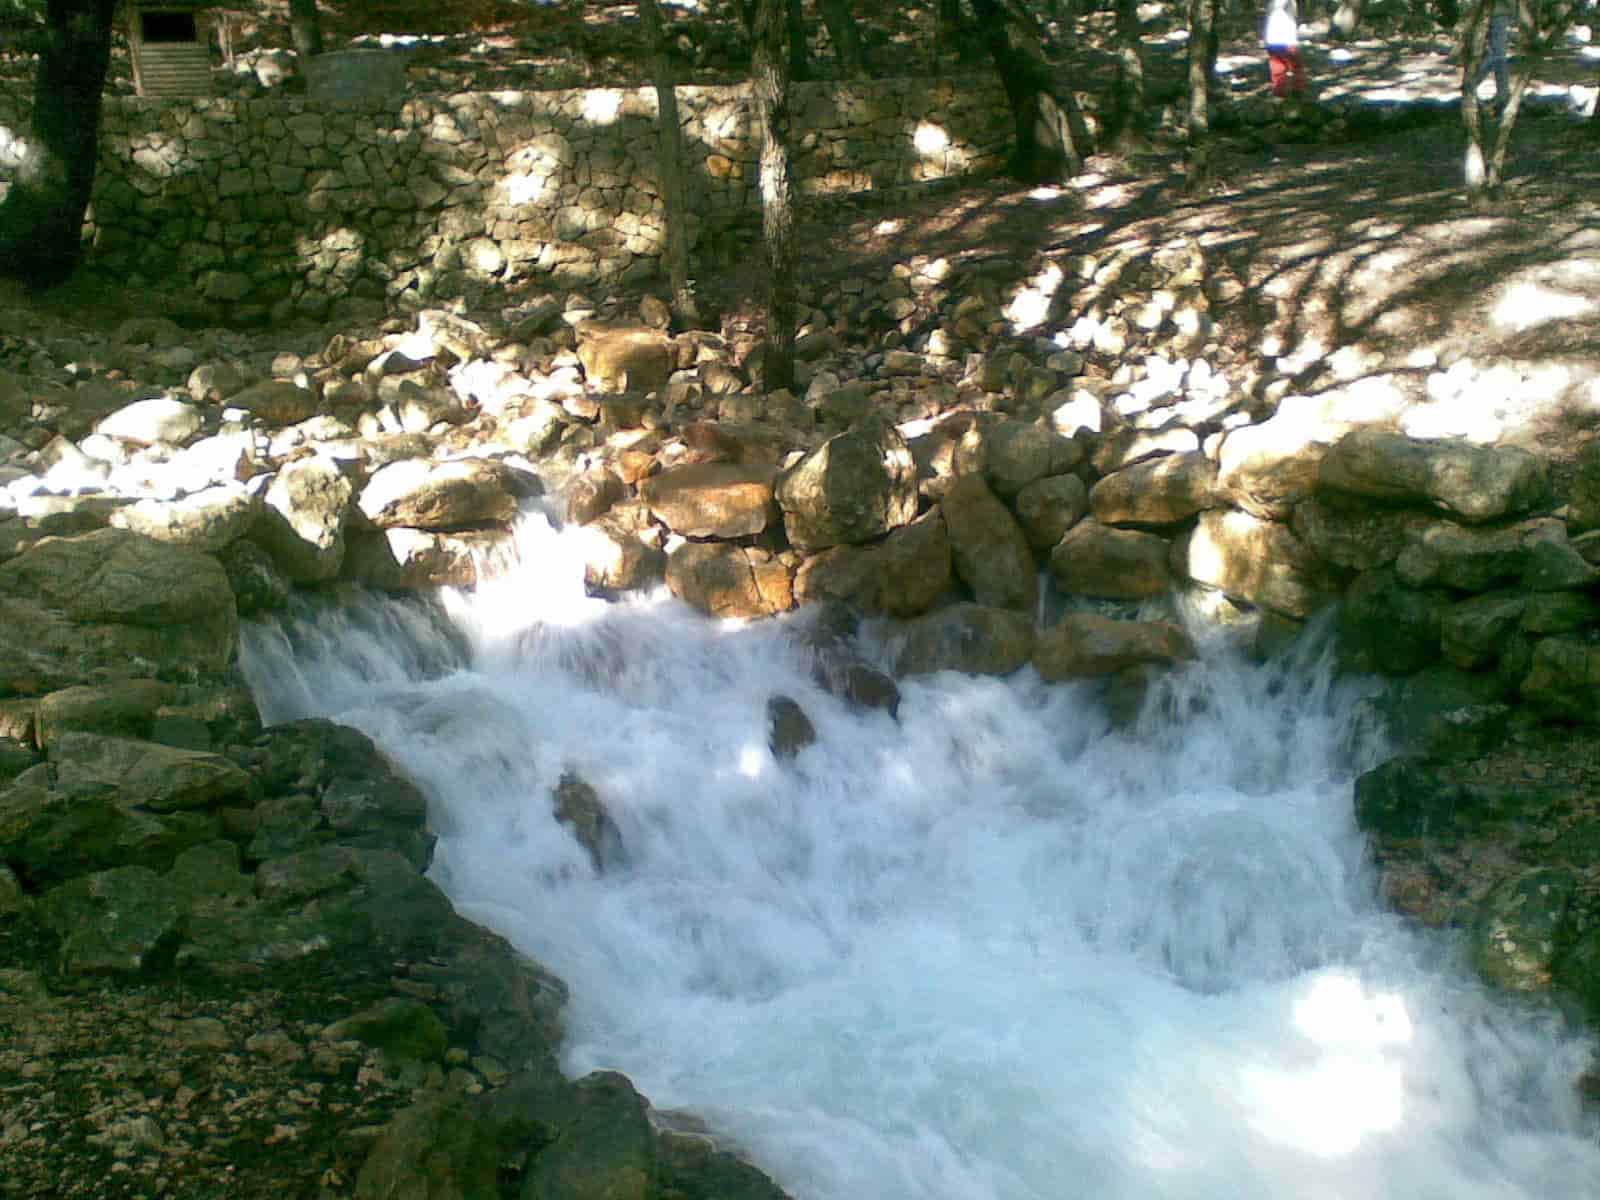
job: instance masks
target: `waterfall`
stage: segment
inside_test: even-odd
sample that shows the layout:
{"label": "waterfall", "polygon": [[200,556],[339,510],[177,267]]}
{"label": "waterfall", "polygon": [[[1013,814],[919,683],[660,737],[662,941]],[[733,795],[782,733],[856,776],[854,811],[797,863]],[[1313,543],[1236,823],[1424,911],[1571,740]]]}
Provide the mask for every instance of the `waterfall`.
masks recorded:
{"label": "waterfall", "polygon": [[[268,720],[327,714],[365,730],[428,790],[440,839],[432,875],[464,913],[507,936],[571,985],[565,1070],[622,1069],[660,1110],[688,1109],[802,1200],[1098,1200],[1579,1198],[1600,1195],[1600,1153],[1572,1086],[1591,1050],[1552,1016],[1493,997],[1467,976],[1451,939],[1417,933],[1377,904],[1349,796],[1363,753],[1354,718],[1359,689],[1335,681],[1325,655],[1256,666],[1218,645],[1162,683],[1134,727],[1111,729],[1092,686],[938,675],[904,682],[899,714],[855,711],[820,689],[795,621],[712,623],[664,596],[611,604],[583,595],[580,537],[532,513],[519,528],[520,562],[473,593],[444,593],[436,606],[369,595],[246,629],[244,667]],[[551,790],[569,773],[593,785],[620,833],[622,860],[600,871],[553,813]],[[776,693],[794,698],[816,726],[816,742],[786,762],[768,750],[765,703]]]}

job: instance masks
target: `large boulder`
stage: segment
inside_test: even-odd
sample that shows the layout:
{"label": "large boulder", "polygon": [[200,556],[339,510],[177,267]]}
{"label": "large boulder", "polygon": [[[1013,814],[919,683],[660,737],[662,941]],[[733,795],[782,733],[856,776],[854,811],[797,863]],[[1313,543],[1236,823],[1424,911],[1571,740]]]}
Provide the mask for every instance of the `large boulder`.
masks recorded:
{"label": "large boulder", "polygon": [[1568,637],[1548,637],[1540,640],[1535,646],[1530,670],[1521,685],[1522,699],[1551,716],[1591,724],[1600,722],[1600,647],[1578,638]]}
{"label": "large boulder", "polygon": [[660,331],[646,327],[608,326],[586,322],[578,327],[578,357],[589,385],[598,391],[618,393],[655,391],[665,387],[671,373],[675,356],[671,339]]}
{"label": "large boulder", "polygon": [[[1447,521],[1437,520],[1409,529],[1406,544],[1395,563],[1396,575],[1408,586],[1416,588],[1444,586],[1474,593],[1521,580],[1528,566],[1533,542],[1554,537],[1566,542],[1560,521],[1538,520],[1500,528],[1469,528]],[[1594,570],[1578,559],[1578,565],[1584,573]]]}
{"label": "large boulder", "polygon": [[1150,664],[1166,665],[1194,657],[1194,645],[1180,627],[1167,621],[1118,621],[1091,613],[1069,613],[1050,629],[1038,633],[1031,658],[1042,679],[1049,681],[1112,675],[1129,667]]}
{"label": "large boulder", "polygon": [[149,679],[114,680],[104,684],[75,686],[50,693],[40,698],[37,709],[36,741],[42,747],[48,747],[66,733],[76,731],[136,738],[147,738],[155,723],[157,710],[176,699],[176,690],[171,684]]}
{"label": "large boulder", "polygon": [[384,1127],[368,1155],[356,1180],[356,1200],[487,1200],[500,1194],[497,1184],[499,1153],[493,1133],[461,1095],[430,1095],[401,1111]]}
{"label": "large boulder", "polygon": [[414,459],[391,463],[375,471],[360,494],[358,504],[366,519],[379,528],[405,527],[435,530],[447,530],[510,521],[517,513],[519,484],[508,467],[489,459],[463,459],[441,463]]}
{"label": "large boulder", "polygon": [[46,893],[39,906],[43,923],[60,935],[60,963],[65,972],[134,974],[145,970],[157,956],[175,944],[181,915],[168,885],[156,872],[144,866],[124,866],[75,879]]}
{"label": "large boulder", "polygon": [[1035,639],[1032,617],[1012,610],[967,603],[944,608],[908,623],[895,662],[895,674],[906,677],[948,670],[977,675],[1006,675],[1028,663]]}
{"label": "large boulder", "polygon": [[1048,476],[1063,474],[1077,466],[1084,458],[1083,447],[1076,441],[1051,430],[1021,421],[1003,420],[983,430],[981,439],[983,471],[986,480],[996,493],[1008,499],[1014,497],[1026,486]]}
{"label": "large boulder", "polygon": [[1095,519],[1104,525],[1164,526],[1179,524],[1213,504],[1216,467],[1202,452],[1196,452],[1164,456],[1125,467],[1100,479],[1088,493],[1089,508]]}
{"label": "large boulder", "polygon": [[794,607],[793,582],[790,568],[781,560],[761,550],[723,543],[684,543],[668,554],[665,580],[674,595],[701,611],[717,617],[753,618],[777,614]]}
{"label": "large boulder", "polygon": [[50,538],[39,542],[0,567],[0,620],[10,635],[0,647],[0,694],[42,692],[78,683],[85,672],[100,666],[123,678],[169,671],[219,671],[233,659],[238,629],[237,608],[225,574],[215,558],[187,547],[164,544],[128,531],[107,528],[71,538]]}
{"label": "large boulder", "polygon": [[315,394],[291,381],[272,379],[252,385],[230,396],[227,402],[230,407],[246,410],[253,416],[270,425],[292,425],[316,415],[318,405]]}
{"label": "large boulder", "polygon": [[345,528],[351,517],[354,486],[331,459],[318,455],[289,462],[280,469],[265,490],[263,515],[256,525],[252,537],[267,550],[283,573],[294,582],[311,584],[336,578],[343,563],[346,547]]}
{"label": "large boulder", "polygon": [[1048,553],[1088,511],[1087,488],[1076,475],[1064,474],[1044,477],[1029,484],[1018,492],[1013,503],[1017,519],[1034,550]]}
{"label": "large boulder", "polygon": [[883,541],[869,547],[837,546],[805,560],[796,576],[796,597],[802,604],[837,599],[866,614],[911,617],[927,612],[949,589],[952,578],[952,553],[944,516],[936,509],[889,534]]}
{"label": "large boulder", "polygon": [[64,732],[53,738],[47,749],[59,789],[86,792],[102,788],[117,795],[123,804],[156,813],[213,809],[241,803],[252,797],[253,783],[249,774],[222,755],[177,749],[149,742],[84,732]]}
{"label": "large boulder", "polygon": [[1296,535],[1322,561],[1340,569],[1361,572],[1391,566],[1416,534],[1434,524],[1436,519],[1416,510],[1376,507],[1365,501],[1331,493],[1310,498],[1294,506],[1291,527]]}
{"label": "large boulder", "polygon": [[598,1071],[577,1081],[568,1091],[555,1122],[555,1138],[534,1156],[524,1173],[521,1200],[649,1200],[655,1193],[655,1138],[646,1103],[622,1074]]}
{"label": "large boulder", "polygon": [[946,492],[940,506],[948,532],[956,572],[980,605],[1015,609],[1032,615],[1038,601],[1038,570],[1024,532],[1005,505],[989,490],[981,476],[969,475],[958,478]]}
{"label": "large boulder", "polygon": [[1333,597],[1319,563],[1286,525],[1258,518],[1239,510],[1216,509],[1203,513],[1193,531],[1178,545],[1177,556],[1186,575],[1193,581],[1218,590],[1231,597],[1294,618],[1305,618]]}
{"label": "large boulder", "polygon": [[1544,499],[1549,488],[1544,460],[1524,449],[1506,446],[1479,446],[1464,441],[1419,439],[1375,429],[1361,429],[1342,437],[1321,461],[1319,486],[1385,501],[1432,506],[1471,524],[1524,514]]}
{"label": "large boulder", "polygon": [[767,465],[747,466],[723,462],[709,462],[674,468],[640,482],[639,495],[654,516],[675,533],[686,537],[731,539],[762,533],[776,513],[773,487],[779,470]]}
{"label": "large boulder", "polygon": [[180,444],[197,434],[202,428],[203,418],[199,410],[191,404],[171,398],[159,397],[142,400],[126,406],[99,421],[95,428],[97,433],[107,437],[141,446],[155,445],[159,443]]}
{"label": "large boulder", "polygon": [[215,553],[246,535],[254,526],[263,508],[257,494],[238,484],[226,484],[202,489],[174,500],[144,499],[118,509],[107,519],[110,526],[129,530],[157,540]]}
{"label": "large boulder", "polygon": [[1057,586],[1066,594],[1111,599],[1144,599],[1166,593],[1172,581],[1169,565],[1170,548],[1166,540],[1152,533],[1108,527],[1087,518],[1072,527],[1050,553],[1049,570]]}
{"label": "large boulder", "polygon": [[801,549],[820,549],[835,545],[864,543],[914,519],[918,505],[916,468],[906,442],[891,428],[851,430],[829,439],[808,454],[780,479],[776,492],[790,543]]}

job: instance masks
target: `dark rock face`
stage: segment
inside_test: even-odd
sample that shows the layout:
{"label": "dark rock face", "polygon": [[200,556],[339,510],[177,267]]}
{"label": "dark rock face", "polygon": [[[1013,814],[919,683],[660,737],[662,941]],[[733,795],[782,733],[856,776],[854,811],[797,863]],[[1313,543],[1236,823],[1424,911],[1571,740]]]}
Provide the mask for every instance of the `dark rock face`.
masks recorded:
{"label": "dark rock face", "polygon": [[620,830],[594,787],[575,774],[569,772],[562,775],[552,795],[556,819],[570,830],[574,838],[587,853],[596,872],[621,865],[625,859],[625,848]]}
{"label": "dark rock face", "polygon": [[770,698],[766,707],[768,743],[772,752],[780,761],[793,759],[804,749],[816,741],[815,727],[798,702],[787,696],[778,695]]}

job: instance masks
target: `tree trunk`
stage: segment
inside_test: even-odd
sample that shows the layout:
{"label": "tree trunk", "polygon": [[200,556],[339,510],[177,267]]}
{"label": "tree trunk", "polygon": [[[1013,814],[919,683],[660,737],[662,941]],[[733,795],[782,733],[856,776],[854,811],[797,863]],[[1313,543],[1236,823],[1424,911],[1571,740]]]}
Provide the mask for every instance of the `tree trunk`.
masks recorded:
{"label": "tree trunk", "polygon": [[866,72],[866,61],[860,34],[848,0],[819,0],[820,9],[842,74],[847,77],[859,77]]}
{"label": "tree trunk", "polygon": [[291,37],[297,54],[302,62],[309,57],[322,53],[323,44],[317,0],[289,0]]}
{"label": "tree trunk", "polygon": [[1216,53],[1216,0],[1188,0],[1189,48],[1187,74],[1187,186],[1191,191],[1207,186],[1213,175],[1212,153],[1213,147],[1209,121],[1210,91]]}
{"label": "tree trunk", "polygon": [[47,287],[68,279],[81,258],[83,221],[94,183],[103,90],[110,57],[112,19],[119,0],[49,0],[34,89],[31,146],[0,209],[0,272],[22,279],[34,287]]}
{"label": "tree trunk", "polygon": [[762,201],[764,242],[768,272],[766,343],[763,356],[763,386],[768,391],[794,386],[794,346],[796,321],[794,188],[790,163],[789,56],[784,41],[790,27],[786,19],[786,0],[757,0],[752,63],[752,89],[760,138],[759,176]]}
{"label": "tree trunk", "polygon": [[1089,134],[1070,92],[1057,93],[1052,75],[1036,38],[1016,9],[1000,0],[970,0],[1013,114],[1016,134],[1011,170],[1023,182],[1041,183],[1061,180],[1081,168],[1084,149],[1090,144]]}
{"label": "tree trunk", "polygon": [[1141,38],[1141,24],[1137,12],[1138,0],[1116,0],[1114,44],[1117,71],[1112,86],[1106,125],[1106,139],[1109,144],[1124,149],[1140,140],[1146,102],[1145,74]]}
{"label": "tree trunk", "polygon": [[658,105],[659,157],[666,228],[665,256],[672,299],[670,305],[681,328],[692,328],[698,324],[698,311],[688,270],[689,213],[683,159],[682,136],[674,83],[663,24],[657,0],[640,0],[640,12],[646,35]]}

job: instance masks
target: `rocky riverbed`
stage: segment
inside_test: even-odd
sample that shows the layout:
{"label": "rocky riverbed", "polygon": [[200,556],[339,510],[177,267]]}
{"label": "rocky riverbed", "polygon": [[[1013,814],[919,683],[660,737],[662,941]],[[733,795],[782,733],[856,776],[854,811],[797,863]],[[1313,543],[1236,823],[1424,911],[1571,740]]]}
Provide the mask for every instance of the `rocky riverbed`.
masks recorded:
{"label": "rocky riverbed", "polygon": [[[184,327],[148,314],[82,322],[12,296],[0,320],[0,1067],[7,1195],[775,1195],[765,1178],[607,1073],[567,1082],[556,1069],[562,984],[459,916],[429,880],[428,800],[359,734],[319,721],[264,729],[236,667],[240,622],[362,586],[415,593],[419,621],[437,585],[470,586],[512,548],[509,524],[532,501],[588,531],[588,585],[606,595],[662,586],[710,616],[761,619],[807,607],[820,677],[852,703],[894,711],[896,678],[944,669],[1094,680],[1114,712],[1134,712],[1151,679],[1194,649],[1163,604],[1177,590],[1270,655],[1318,611],[1337,605],[1344,661],[1397,680],[1373,709],[1404,753],[1360,782],[1354,799],[1398,908],[1468,937],[1481,972],[1501,986],[1597,1010],[1592,723],[1600,690],[1600,465],[1592,449],[1597,371],[1582,353],[1490,362],[1436,341],[1398,349],[1379,338],[1317,353],[1280,340],[1312,305],[1191,236],[1176,232],[1158,244],[1076,245],[1025,276],[991,256],[918,252],[871,275],[810,289],[796,391],[762,387],[755,331],[732,310],[719,329],[675,334],[657,298],[563,294],[501,308],[360,314],[269,335]],[[604,871],[607,798],[571,778],[550,801]],[[897,650],[887,672],[857,652],[859,619],[877,620]],[[815,731],[775,697],[773,735],[787,752]],[[1086,183],[1089,202],[1119,185]]]}

